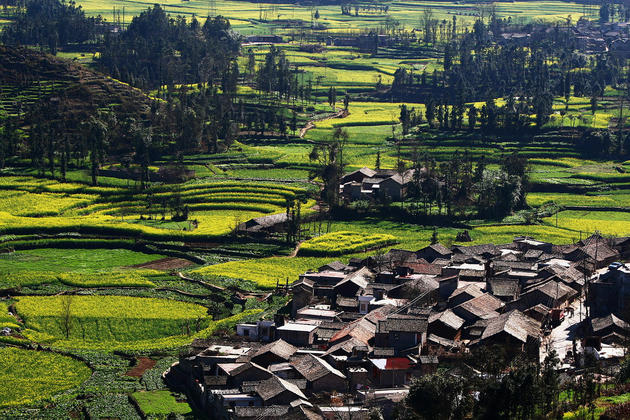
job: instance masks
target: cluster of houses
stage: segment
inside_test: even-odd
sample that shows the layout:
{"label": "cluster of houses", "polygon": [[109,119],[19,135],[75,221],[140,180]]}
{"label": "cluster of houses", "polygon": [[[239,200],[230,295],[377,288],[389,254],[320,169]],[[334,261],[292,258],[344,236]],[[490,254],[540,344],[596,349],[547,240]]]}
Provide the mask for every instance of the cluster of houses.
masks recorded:
{"label": "cluster of houses", "polygon": [[367,200],[373,199],[378,200],[386,199],[394,201],[403,201],[406,197],[408,185],[413,181],[413,177],[415,170],[410,169],[400,173],[394,170],[386,169],[375,170],[365,167],[357,170],[343,176],[340,181],[340,193],[343,198],[348,201]]}
{"label": "cluster of houses", "polygon": [[350,260],[347,264],[335,261],[303,274],[290,287],[290,304],[271,319],[237,325],[236,336],[220,344],[202,344],[191,356],[182,358],[164,374],[170,384],[186,391],[193,402],[213,418],[238,419],[286,417],[313,419],[368,418],[370,407],[378,406],[387,418],[395,403],[403,399],[413,378],[434,372],[439,368],[462,369],[462,362],[476,349],[485,346],[499,346],[508,357],[523,353],[538,361],[545,337],[556,326],[570,320],[563,313],[572,311],[585,294],[590,314],[580,325],[595,354],[600,343],[623,344],[629,335],[630,269],[617,261],[630,257],[630,238],[613,239],[595,236],[574,245],[559,246],[525,237],[516,237],[512,243],[446,247],[437,243],[415,251],[392,249],[386,255]]}
{"label": "cluster of houses", "polygon": [[587,54],[597,54],[609,51],[623,58],[630,58],[630,22],[608,22],[599,24],[589,19],[581,18],[576,24],[568,27],[550,27],[546,25],[528,25],[524,28],[517,30],[510,30],[496,35],[496,41],[501,44],[514,44],[522,46],[527,46],[539,42],[544,38],[555,31],[567,32],[575,41],[575,47],[581,52]]}

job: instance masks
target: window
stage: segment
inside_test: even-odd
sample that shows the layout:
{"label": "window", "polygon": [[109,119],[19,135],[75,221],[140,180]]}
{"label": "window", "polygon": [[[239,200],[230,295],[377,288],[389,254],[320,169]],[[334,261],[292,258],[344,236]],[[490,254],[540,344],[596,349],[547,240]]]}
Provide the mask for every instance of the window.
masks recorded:
{"label": "window", "polygon": [[244,329],[243,332],[243,336],[244,336],[248,337],[249,335],[249,329]]}

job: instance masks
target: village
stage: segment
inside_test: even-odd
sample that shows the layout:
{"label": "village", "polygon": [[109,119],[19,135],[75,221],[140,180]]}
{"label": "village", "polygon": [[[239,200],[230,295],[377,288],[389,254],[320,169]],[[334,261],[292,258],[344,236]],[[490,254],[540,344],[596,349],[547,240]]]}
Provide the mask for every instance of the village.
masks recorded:
{"label": "village", "polygon": [[193,343],[193,354],[182,358],[163,374],[170,387],[184,391],[199,409],[215,419],[247,419],[280,417],[317,419],[368,418],[371,408],[377,407],[385,418],[390,417],[395,404],[406,397],[412,379],[443,369],[454,374],[465,367],[466,356],[483,347],[500,348],[508,358],[520,355],[540,363],[553,348],[560,359],[562,371],[569,372],[583,365],[587,357],[595,357],[602,365],[614,368],[624,356],[624,345],[630,332],[627,303],[630,295],[630,268],[620,262],[630,257],[630,237],[610,238],[594,235],[573,245],[556,245],[526,237],[515,237],[512,243],[445,247],[438,242],[416,251],[393,249],[386,254],[351,260],[346,264],[334,261],[300,276],[285,291],[291,295],[291,302],[273,318],[238,325],[229,340]]}

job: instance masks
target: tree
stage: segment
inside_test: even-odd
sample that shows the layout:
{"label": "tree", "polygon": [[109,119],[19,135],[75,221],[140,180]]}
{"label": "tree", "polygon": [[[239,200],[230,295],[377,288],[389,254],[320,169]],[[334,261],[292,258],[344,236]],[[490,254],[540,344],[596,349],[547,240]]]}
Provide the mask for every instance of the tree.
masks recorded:
{"label": "tree", "polygon": [[600,8],[599,11],[599,15],[601,23],[602,22],[608,22],[610,19],[610,5],[606,3],[603,3]]}
{"label": "tree", "polygon": [[406,401],[409,406],[423,419],[432,420],[447,420],[457,418],[463,418],[470,407],[470,395],[467,391],[467,385],[465,381],[457,377],[446,374],[433,374],[423,376],[416,380],[412,383]]}
{"label": "tree", "polygon": [[62,325],[66,339],[68,339],[72,328],[72,309],[73,295],[65,294],[61,296],[61,305]]}
{"label": "tree", "polygon": [[409,132],[410,126],[411,124],[410,113],[407,106],[403,103],[400,107],[400,114],[399,119],[401,123],[402,127],[403,135],[407,135]]}
{"label": "tree", "polygon": [[295,110],[293,110],[292,113],[292,115],[290,123],[290,130],[291,130],[293,135],[295,135],[297,130],[297,114]]}
{"label": "tree", "polygon": [[108,139],[109,132],[106,123],[101,119],[102,115],[92,116],[82,125],[83,127],[84,134],[88,140],[90,153],[90,168],[92,185],[97,185],[99,167],[103,160],[105,151],[109,138]]}
{"label": "tree", "polygon": [[547,355],[543,363],[541,371],[541,384],[544,391],[542,394],[544,408],[547,413],[554,411],[556,408],[558,401],[560,389],[560,380],[558,370],[559,365],[560,367],[560,361],[555,350],[552,349]]}
{"label": "tree", "polygon": [[322,179],[324,185],[321,196],[331,210],[339,204],[339,183],[344,170],[345,164],[343,157],[343,152],[349,137],[347,131],[337,127],[330,142],[319,143],[314,146],[309,155],[309,160],[317,163],[316,167],[311,174],[313,178],[318,177]]}
{"label": "tree", "polygon": [[473,105],[469,106],[467,115],[468,117],[468,123],[470,131],[474,130],[476,124],[477,118],[477,113],[478,115],[477,108]]}

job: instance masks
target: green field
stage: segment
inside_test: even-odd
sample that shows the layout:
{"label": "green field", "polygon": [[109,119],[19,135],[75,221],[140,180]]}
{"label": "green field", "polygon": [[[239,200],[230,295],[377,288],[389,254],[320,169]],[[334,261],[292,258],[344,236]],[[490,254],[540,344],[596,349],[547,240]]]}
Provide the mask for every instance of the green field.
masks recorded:
{"label": "green field", "polygon": [[70,271],[89,272],[96,272],[134,265],[141,264],[161,258],[163,256],[146,254],[123,249],[60,249],[49,248],[18,251],[13,253],[0,255],[0,273],[37,272],[54,272],[61,273]]}
{"label": "green field", "polygon": [[[574,231],[580,233],[585,237],[596,231],[606,235],[621,236],[626,236],[630,235],[630,213],[626,212],[577,211],[564,211],[558,214],[557,221],[558,227]],[[556,226],[556,217],[545,218],[545,223],[552,226]]]}
{"label": "green field", "polygon": [[170,391],[162,391],[138,392],[133,393],[132,396],[137,402],[141,409],[147,416],[154,417],[165,417],[172,413],[180,415],[193,415],[190,406],[184,402],[178,402],[176,398],[172,395]]}
{"label": "green field", "polygon": [[0,374],[0,380],[2,384],[0,388],[0,408],[21,405],[32,405],[49,399],[55,395],[76,387],[90,377],[91,371],[85,364],[69,357],[54,353],[41,351],[26,350],[8,347],[2,347],[0,351],[0,359],[2,367]]}

